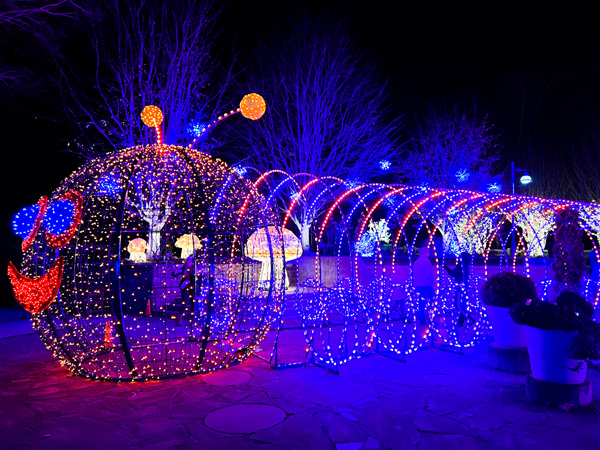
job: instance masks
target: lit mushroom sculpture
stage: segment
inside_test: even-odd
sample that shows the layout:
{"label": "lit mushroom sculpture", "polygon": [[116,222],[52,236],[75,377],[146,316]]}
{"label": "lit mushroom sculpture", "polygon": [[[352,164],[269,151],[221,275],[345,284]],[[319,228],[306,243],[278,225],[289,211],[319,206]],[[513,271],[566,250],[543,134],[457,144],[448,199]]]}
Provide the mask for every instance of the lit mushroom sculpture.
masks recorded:
{"label": "lit mushroom sculpture", "polygon": [[144,239],[140,238],[135,238],[128,245],[127,249],[130,254],[130,260],[136,262],[146,262],[147,258],[146,254],[146,250],[149,248],[147,243]]}
{"label": "lit mushroom sculpture", "polygon": [[[250,236],[246,244],[245,252],[247,257],[261,262],[261,270],[259,278],[259,285],[262,287],[269,287],[271,278],[271,253],[269,249],[272,248],[273,252],[274,274],[276,280],[281,278],[282,274],[285,278],[285,288],[289,288],[289,279],[284,270],[284,257],[286,262],[299,258],[302,254],[302,246],[300,240],[289,229],[272,226],[259,229]],[[269,238],[271,243],[269,247]]]}
{"label": "lit mushroom sculpture", "polygon": [[196,235],[192,233],[188,233],[183,235],[177,239],[175,243],[175,247],[181,248],[181,258],[185,259],[201,248],[201,243],[200,239]]}

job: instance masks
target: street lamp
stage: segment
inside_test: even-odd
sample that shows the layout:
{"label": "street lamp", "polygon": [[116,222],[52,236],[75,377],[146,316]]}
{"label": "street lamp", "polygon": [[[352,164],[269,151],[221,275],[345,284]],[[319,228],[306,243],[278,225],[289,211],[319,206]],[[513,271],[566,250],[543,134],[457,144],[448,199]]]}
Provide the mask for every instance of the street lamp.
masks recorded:
{"label": "street lamp", "polygon": [[516,194],[515,193],[515,173],[518,172],[524,172],[519,181],[523,185],[527,185],[533,182],[533,181],[532,177],[528,174],[527,169],[523,169],[517,168],[516,169],[514,161],[511,161],[511,177],[512,195]]}

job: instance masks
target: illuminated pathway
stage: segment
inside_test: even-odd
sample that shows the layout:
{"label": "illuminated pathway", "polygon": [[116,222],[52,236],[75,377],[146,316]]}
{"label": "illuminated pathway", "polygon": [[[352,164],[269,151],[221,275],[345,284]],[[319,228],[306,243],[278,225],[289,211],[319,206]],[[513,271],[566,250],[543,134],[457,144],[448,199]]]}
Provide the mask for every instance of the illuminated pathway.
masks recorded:
{"label": "illuminated pathway", "polygon": [[[285,448],[346,450],[350,449],[449,448],[597,448],[599,412],[591,408],[569,413],[558,409],[535,404],[526,399],[524,376],[495,371],[486,365],[485,345],[463,355],[437,351],[416,352],[408,356],[408,363],[404,364],[379,356],[352,361],[337,376],[316,367],[275,371],[259,358],[250,358],[238,366],[202,376],[144,383],[117,383],[73,377],[51,357],[37,336],[33,335],[0,339],[0,419],[3,448],[165,449],[211,448],[275,450]],[[594,389],[594,397],[599,398],[600,374],[595,370],[587,370]],[[257,411],[265,417],[246,416]],[[222,417],[228,411],[234,414]]]}

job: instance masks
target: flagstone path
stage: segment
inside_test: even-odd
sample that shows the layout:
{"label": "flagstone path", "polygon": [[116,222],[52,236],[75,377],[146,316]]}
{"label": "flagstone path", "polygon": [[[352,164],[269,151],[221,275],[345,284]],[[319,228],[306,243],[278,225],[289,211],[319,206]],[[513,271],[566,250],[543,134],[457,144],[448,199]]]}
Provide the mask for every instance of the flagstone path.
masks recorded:
{"label": "flagstone path", "polygon": [[593,384],[595,402],[589,407],[569,410],[534,404],[525,398],[525,376],[494,371],[487,364],[486,346],[482,345],[463,355],[433,350],[420,351],[407,357],[406,364],[380,356],[363,358],[342,366],[338,375],[314,366],[274,370],[263,360],[253,357],[237,366],[207,375],[160,381],[125,383],[94,381],[74,377],[54,359],[35,333],[0,338],[0,449],[100,449],[104,450],[201,449],[328,449],[347,450],[370,449],[569,449],[600,449],[600,412],[597,408],[600,397],[600,373],[594,369],[588,370],[588,378]]}

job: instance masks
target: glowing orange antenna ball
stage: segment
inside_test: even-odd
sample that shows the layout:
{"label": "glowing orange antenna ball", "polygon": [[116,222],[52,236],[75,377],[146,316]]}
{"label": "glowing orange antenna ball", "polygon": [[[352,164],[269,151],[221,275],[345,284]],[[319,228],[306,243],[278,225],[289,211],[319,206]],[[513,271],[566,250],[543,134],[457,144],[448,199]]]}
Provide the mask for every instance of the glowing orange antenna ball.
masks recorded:
{"label": "glowing orange antenna ball", "polygon": [[261,118],[264,114],[266,110],[266,103],[262,96],[256,93],[252,93],[243,97],[240,103],[240,110],[243,116],[251,120],[257,120]]}
{"label": "glowing orange antenna ball", "polygon": [[157,141],[158,145],[162,145],[162,133],[161,126],[164,117],[162,112],[159,107],[152,105],[148,105],[142,110],[141,117],[143,123],[149,127],[155,128],[157,135]]}
{"label": "glowing orange antenna ball", "polygon": [[190,143],[188,147],[191,148],[195,145],[201,135],[209,130],[226,118],[241,112],[244,117],[253,120],[258,120],[263,116],[266,110],[266,102],[261,95],[254,93],[250,93],[243,97],[237,110],[232,110],[228,113],[224,113],[211,123],[202,129],[196,138]]}

